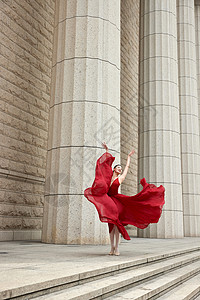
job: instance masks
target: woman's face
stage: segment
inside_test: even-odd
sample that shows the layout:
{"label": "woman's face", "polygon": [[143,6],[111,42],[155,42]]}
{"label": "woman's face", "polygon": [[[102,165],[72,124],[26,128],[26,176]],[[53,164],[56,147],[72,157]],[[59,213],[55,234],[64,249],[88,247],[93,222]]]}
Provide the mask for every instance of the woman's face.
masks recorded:
{"label": "woman's face", "polygon": [[119,165],[115,167],[114,170],[118,175],[122,173],[122,167]]}

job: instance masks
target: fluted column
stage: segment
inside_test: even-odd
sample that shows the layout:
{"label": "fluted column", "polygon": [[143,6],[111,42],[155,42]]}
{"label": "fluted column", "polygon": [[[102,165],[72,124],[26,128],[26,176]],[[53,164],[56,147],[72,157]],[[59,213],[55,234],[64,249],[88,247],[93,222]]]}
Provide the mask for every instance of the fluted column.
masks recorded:
{"label": "fluted column", "polygon": [[48,150],[46,180],[46,191],[44,207],[44,215],[42,241],[50,243],[77,244],[92,244],[107,243],[109,235],[107,225],[100,222],[95,208],[83,195],[84,189],[92,185],[95,173],[95,165],[97,158],[104,153],[100,141],[107,141],[111,152],[116,158],[116,162],[119,162],[120,144],[120,11],[120,0],[75,0],[71,1],[56,0],[56,9],[54,43],[53,70],[51,89],[51,97]]}
{"label": "fluted column", "polygon": [[198,106],[197,89],[196,62],[195,35],[195,24],[194,1],[188,0],[177,0],[178,43],[179,78],[180,115],[181,127],[181,145],[182,167],[183,197],[184,219],[184,228],[185,236],[200,236],[200,167],[199,144]]}
{"label": "fluted column", "polygon": [[153,224],[144,230],[139,230],[139,236],[157,238],[174,238],[183,237],[183,220],[182,197],[181,166],[180,141],[179,105],[178,90],[177,42],[176,7],[176,1],[172,0],[165,1],[145,0],[141,2],[141,25],[140,48],[140,121],[139,136],[140,140],[139,149],[139,179],[145,177],[148,182],[156,184],[158,186],[162,184],[166,189],[165,197],[166,203],[164,206],[162,216],[158,224]]}
{"label": "fluted column", "polygon": [[[200,1],[196,1],[195,12],[195,20],[196,38],[196,53],[197,71],[197,83],[198,101],[198,110],[199,128],[199,133],[200,131]],[[200,156],[200,152],[199,150],[199,154]]]}

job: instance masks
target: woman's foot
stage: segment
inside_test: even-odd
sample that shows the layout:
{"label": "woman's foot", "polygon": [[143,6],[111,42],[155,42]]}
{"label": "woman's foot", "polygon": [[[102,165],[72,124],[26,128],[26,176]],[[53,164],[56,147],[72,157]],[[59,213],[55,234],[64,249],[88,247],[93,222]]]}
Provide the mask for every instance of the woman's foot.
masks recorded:
{"label": "woman's foot", "polygon": [[116,250],[115,248],[114,255],[119,256],[120,254],[117,248]]}
{"label": "woman's foot", "polygon": [[111,248],[111,252],[110,250],[109,255],[114,255],[115,251],[115,248]]}

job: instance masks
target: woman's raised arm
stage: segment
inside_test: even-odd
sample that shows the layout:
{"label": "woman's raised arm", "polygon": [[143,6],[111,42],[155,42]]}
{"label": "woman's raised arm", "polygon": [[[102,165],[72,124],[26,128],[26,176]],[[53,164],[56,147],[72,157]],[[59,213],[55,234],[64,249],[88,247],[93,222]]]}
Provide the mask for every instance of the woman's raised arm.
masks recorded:
{"label": "woman's raised arm", "polygon": [[130,163],[130,157],[134,154],[135,150],[133,148],[132,151],[128,154],[126,166],[122,174],[119,178],[120,182],[120,184],[123,182],[126,177]]}

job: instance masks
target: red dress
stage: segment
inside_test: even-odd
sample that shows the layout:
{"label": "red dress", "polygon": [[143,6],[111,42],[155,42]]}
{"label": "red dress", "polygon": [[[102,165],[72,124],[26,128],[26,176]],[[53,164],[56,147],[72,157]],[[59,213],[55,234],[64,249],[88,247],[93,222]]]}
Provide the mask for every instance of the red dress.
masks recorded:
{"label": "red dress", "polygon": [[85,189],[84,195],[88,200],[94,204],[98,212],[100,220],[109,224],[109,229],[110,233],[114,225],[116,225],[122,235],[127,240],[131,240],[124,226],[130,224],[142,229],[146,228],[151,223],[156,223],[158,222],[162,212],[162,208],[165,202],[164,197],[165,188],[162,185],[158,187],[152,184],[148,184],[144,177],[140,182],[143,187],[142,191],[133,196],[128,196],[118,193],[118,189],[120,184],[118,178],[114,180],[111,186],[110,185],[113,173],[111,165],[115,159],[110,153],[106,152],[97,160],[95,172],[95,178],[92,187]]}

